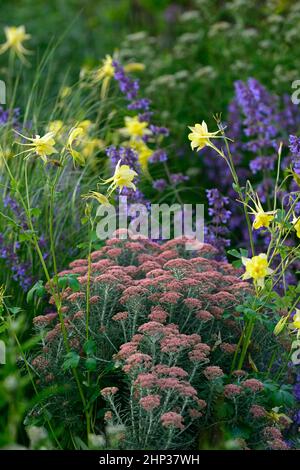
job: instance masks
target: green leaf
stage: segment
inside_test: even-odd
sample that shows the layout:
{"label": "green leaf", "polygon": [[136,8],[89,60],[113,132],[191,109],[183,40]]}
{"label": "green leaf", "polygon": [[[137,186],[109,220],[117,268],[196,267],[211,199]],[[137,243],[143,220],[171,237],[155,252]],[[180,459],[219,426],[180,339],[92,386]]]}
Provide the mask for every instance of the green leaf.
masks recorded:
{"label": "green leaf", "polygon": [[62,366],[63,368],[63,370],[65,370],[73,368],[77,368],[78,365],[80,360],[80,357],[75,351],[71,351],[65,356],[65,360]]}
{"label": "green leaf", "polygon": [[83,348],[85,353],[88,355],[94,354],[96,350],[96,344],[94,340],[90,339],[84,343],[84,344]]}
{"label": "green leaf", "polygon": [[69,287],[74,291],[79,291],[80,289],[80,285],[78,280],[77,279],[76,275],[70,274],[72,275],[68,275],[60,277],[59,276],[58,282],[58,286],[62,289],[66,289],[64,288]]}
{"label": "green leaf", "polygon": [[80,284],[77,278],[75,277],[69,277],[69,285],[71,289],[75,292],[78,292],[80,289]]}
{"label": "green leaf", "polygon": [[239,251],[235,249],[231,249],[233,250],[229,250],[227,253],[237,258],[240,258],[241,256]]}
{"label": "green leaf", "polygon": [[30,212],[31,212],[31,216],[37,218],[41,215],[41,210],[38,208],[32,208]]}
{"label": "green leaf", "polygon": [[35,296],[35,295],[39,297],[43,297],[43,296],[46,292],[46,290],[43,285],[43,281],[41,280],[39,280],[39,281],[35,283],[33,287],[29,290],[27,294],[27,298],[26,298],[28,303],[32,302],[32,301]]}
{"label": "green leaf", "polygon": [[237,184],[233,183],[232,186],[232,187],[238,194],[239,190],[239,186]]}
{"label": "green leaf", "polygon": [[9,311],[14,315],[15,315],[22,311],[23,310],[19,307],[7,307],[8,312]]}
{"label": "green leaf", "polygon": [[76,445],[76,449],[79,450],[89,450],[88,446],[82,441],[82,439],[77,436],[74,436],[74,441]]}
{"label": "green leaf", "polygon": [[97,366],[97,362],[96,359],[92,358],[87,358],[85,362],[85,366],[88,371],[95,371]]}

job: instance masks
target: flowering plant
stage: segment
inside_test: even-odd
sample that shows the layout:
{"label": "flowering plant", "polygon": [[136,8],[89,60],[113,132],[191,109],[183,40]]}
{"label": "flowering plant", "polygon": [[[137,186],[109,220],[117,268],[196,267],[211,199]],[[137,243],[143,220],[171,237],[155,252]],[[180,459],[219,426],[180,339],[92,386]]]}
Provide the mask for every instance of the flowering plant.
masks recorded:
{"label": "flowering plant", "polygon": [[[216,249],[204,243],[191,255],[182,250],[184,240],[172,240],[161,245],[144,239],[123,240],[119,237],[107,241],[106,247],[91,253],[92,264],[90,273],[87,259],[73,261],[68,269],[58,274],[60,279],[76,279],[74,284],[62,283],[62,323],[55,311],[35,317],[34,324],[42,336],[42,349],[31,363],[38,377],[38,386],[49,388],[50,394],[43,403],[32,410],[31,417],[40,424],[44,417],[44,406],[55,420],[68,422],[72,432],[82,433],[83,421],[78,415],[82,398],[70,369],[75,369],[86,389],[86,417],[89,433],[103,433],[103,418],[109,425],[125,428],[124,436],[119,445],[123,448],[156,448],[158,440],[164,448],[179,448],[183,445],[195,446],[195,432],[202,445],[213,445],[213,434],[218,432],[246,438],[243,444],[237,440],[237,445],[261,448],[264,444],[264,432],[269,432],[267,447],[275,446],[273,433],[264,430],[268,424],[277,429],[276,446],[286,447],[280,432],[289,422],[288,414],[290,410],[287,403],[272,401],[268,392],[271,382],[266,365],[266,343],[270,350],[281,350],[282,346],[272,334],[267,321],[255,328],[255,339],[249,348],[249,359],[244,370],[236,370],[237,360],[241,354],[239,340],[244,321],[237,307],[253,293],[251,286],[239,278],[239,271],[226,262],[214,260]],[[279,427],[270,416],[275,405],[281,407],[284,416]],[[261,351],[258,342],[263,335],[265,348]],[[221,412],[223,417],[221,429],[217,423]],[[250,364],[256,364],[253,372]]]}

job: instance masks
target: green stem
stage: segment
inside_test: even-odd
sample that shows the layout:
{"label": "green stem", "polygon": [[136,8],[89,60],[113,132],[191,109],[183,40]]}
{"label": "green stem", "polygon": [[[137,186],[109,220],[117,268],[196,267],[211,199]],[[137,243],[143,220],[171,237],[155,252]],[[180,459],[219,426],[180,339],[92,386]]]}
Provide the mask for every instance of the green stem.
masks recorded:
{"label": "green stem", "polygon": [[253,317],[249,320],[245,333],[245,337],[243,341],[243,345],[241,354],[238,365],[238,369],[242,369],[247,352],[250,342],[256,319],[257,318]]}

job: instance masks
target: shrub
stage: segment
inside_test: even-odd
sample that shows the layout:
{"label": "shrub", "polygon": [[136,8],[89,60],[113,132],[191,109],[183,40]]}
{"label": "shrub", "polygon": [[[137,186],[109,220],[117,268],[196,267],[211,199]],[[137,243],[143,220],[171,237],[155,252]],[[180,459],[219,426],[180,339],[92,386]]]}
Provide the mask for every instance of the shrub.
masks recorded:
{"label": "shrub", "polygon": [[[107,241],[105,247],[91,253],[91,264],[85,259],[74,260],[68,269],[60,273],[60,277],[77,276],[76,291],[67,286],[61,291],[63,322],[55,311],[34,318],[34,325],[42,335],[42,347],[32,362],[41,388],[50,387],[46,400],[30,412],[37,422],[45,410],[57,421],[67,423],[71,432],[82,436],[84,419],[76,377],[70,372],[76,370],[79,381],[87,390],[88,415],[92,424],[92,431],[98,434],[104,431],[104,419],[111,426],[124,427],[126,431],[119,445],[123,448],[142,449],[195,447],[197,434],[202,443],[207,440],[211,446],[215,442],[211,430],[217,435],[225,429],[237,435],[247,428],[248,445],[255,448],[262,445],[263,437],[259,438],[257,433],[264,428],[269,419],[263,406],[268,406],[263,384],[253,372],[231,370],[239,350],[238,342],[244,323],[236,307],[252,292],[251,285],[240,280],[238,270],[226,262],[215,260],[216,249],[204,243],[193,252],[185,251],[183,238],[159,244],[145,239],[121,239],[117,237]],[[262,353],[254,344],[250,349],[254,361],[263,364]],[[272,347],[281,348],[271,336]]]}

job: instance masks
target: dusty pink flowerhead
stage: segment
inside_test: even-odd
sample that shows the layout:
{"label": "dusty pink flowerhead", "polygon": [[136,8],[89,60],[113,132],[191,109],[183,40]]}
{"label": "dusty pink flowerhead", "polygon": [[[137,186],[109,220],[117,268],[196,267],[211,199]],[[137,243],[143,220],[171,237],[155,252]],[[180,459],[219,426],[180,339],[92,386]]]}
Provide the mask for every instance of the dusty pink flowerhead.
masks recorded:
{"label": "dusty pink flowerhead", "polygon": [[282,439],[275,439],[272,441],[268,441],[268,444],[271,450],[288,450],[290,449],[287,443]]}
{"label": "dusty pink flowerhead", "polygon": [[199,343],[194,346],[193,350],[189,352],[189,359],[194,362],[208,362],[207,356],[209,355],[210,351],[210,346],[205,343]]}
{"label": "dusty pink flowerhead", "polygon": [[224,372],[222,370],[219,366],[209,366],[205,368],[203,374],[204,372],[205,377],[210,381],[220,378],[224,376]]}
{"label": "dusty pink flowerhead", "polygon": [[151,372],[147,373],[140,373],[137,377],[134,383],[134,385],[139,386],[143,388],[150,388],[154,387],[157,383],[157,377],[155,373]]}
{"label": "dusty pink flowerhead", "polygon": [[77,311],[74,315],[73,319],[76,320],[80,320],[84,319],[85,315],[85,312],[81,310],[79,311]]}
{"label": "dusty pink flowerhead", "polygon": [[40,355],[38,356],[32,360],[32,363],[31,363],[33,367],[40,371],[42,371],[48,367],[49,366],[49,362],[44,356]]}
{"label": "dusty pink flowerhead", "polygon": [[224,388],[224,396],[229,399],[232,399],[241,394],[242,389],[239,385],[233,384],[226,384]]}
{"label": "dusty pink flowerhead", "polygon": [[274,426],[267,426],[263,431],[265,438],[272,440],[275,439],[282,439],[282,434],[280,430]]}
{"label": "dusty pink flowerhead", "polygon": [[211,313],[206,310],[198,310],[200,311],[196,312],[196,318],[204,322],[206,322],[212,320],[214,317]]}
{"label": "dusty pink flowerhead", "polygon": [[154,335],[161,334],[164,328],[164,325],[158,322],[154,321],[150,321],[150,322],[145,323],[138,328],[138,332],[150,335]]}
{"label": "dusty pink flowerhead", "polygon": [[149,317],[150,320],[161,323],[165,323],[166,319],[167,321],[168,314],[165,310],[160,307],[152,307],[151,312],[148,317]]}
{"label": "dusty pink flowerhead", "polygon": [[175,292],[169,292],[165,293],[160,296],[159,297],[160,302],[163,303],[171,304],[175,304],[179,301],[182,296],[182,294]]}
{"label": "dusty pink flowerhead", "polygon": [[160,404],[160,396],[156,394],[154,395],[148,395],[144,397],[141,398],[139,402],[142,408],[147,411],[151,411],[155,408],[157,408]]}
{"label": "dusty pink flowerhead", "polygon": [[121,346],[119,351],[117,355],[120,358],[125,359],[129,357],[131,355],[137,352],[138,343],[136,342],[130,341],[132,342],[125,343],[122,345]]}
{"label": "dusty pink flowerhead", "polygon": [[53,319],[57,317],[57,313],[48,313],[50,314],[36,316],[33,320],[33,324],[38,327],[44,327],[48,325]]}
{"label": "dusty pink flowerhead", "polygon": [[152,364],[152,358],[150,355],[137,352],[128,357],[126,360],[126,364],[123,368],[124,372],[128,373],[129,372],[133,369],[139,366],[142,366],[146,368],[150,368]]}
{"label": "dusty pink flowerhead", "polygon": [[120,248],[112,248],[109,250],[107,250],[106,255],[111,258],[115,258],[119,257],[122,253],[122,249]]}
{"label": "dusty pink flowerhead", "polygon": [[187,308],[188,307],[190,309],[201,309],[202,307],[202,303],[199,299],[195,298],[185,298],[183,302]]}
{"label": "dusty pink flowerhead", "polygon": [[118,391],[119,389],[116,387],[107,387],[105,388],[104,388],[100,391],[101,395],[105,398],[115,395]]}
{"label": "dusty pink flowerhead", "polygon": [[243,387],[248,389],[254,392],[258,392],[263,390],[264,388],[264,386],[262,382],[256,379],[246,379],[242,384]]}
{"label": "dusty pink flowerhead", "polygon": [[191,262],[183,258],[175,258],[177,259],[173,259],[165,263],[163,267],[164,269],[179,270],[186,270],[190,271],[192,270],[192,266]]}
{"label": "dusty pink flowerhead", "polygon": [[179,413],[170,411],[172,412],[169,412],[165,413],[161,416],[161,420],[162,426],[167,428],[172,427],[177,428],[182,430],[184,429],[183,418]]}
{"label": "dusty pink flowerhead", "polygon": [[198,398],[196,398],[196,401],[200,409],[203,409],[207,407],[207,402],[205,400]]}
{"label": "dusty pink flowerhead", "polygon": [[224,309],[220,307],[216,306],[210,306],[210,311],[217,319],[221,318],[224,312]]}
{"label": "dusty pink flowerhead", "polygon": [[183,349],[188,348],[192,345],[191,344],[190,336],[182,334],[169,334],[161,340],[161,350],[162,352],[171,353],[177,353]]}
{"label": "dusty pink flowerhead", "polygon": [[189,416],[193,419],[197,419],[201,417],[202,415],[202,414],[199,410],[195,409],[190,409],[188,410]]}
{"label": "dusty pink flowerhead", "polygon": [[104,420],[107,422],[111,421],[113,417],[112,412],[110,411],[106,411],[104,415]]}
{"label": "dusty pink flowerhead", "polygon": [[123,321],[127,319],[128,317],[128,312],[120,312],[116,314],[112,317],[112,320],[117,321]]}
{"label": "dusty pink flowerhead", "polygon": [[234,375],[234,376],[239,378],[240,377],[244,377],[248,375],[246,371],[242,370],[236,370],[234,371],[233,371],[232,375]]}
{"label": "dusty pink flowerhead", "polygon": [[159,364],[154,367],[155,372],[159,375],[164,375],[172,377],[178,377],[183,378],[188,376],[188,372],[181,368],[182,367],[172,366],[170,367],[166,365],[162,364]]}
{"label": "dusty pink flowerhead", "polygon": [[252,405],[250,409],[250,413],[254,419],[258,419],[266,417],[267,413],[264,407],[263,407],[259,405],[254,405],[256,404]]}
{"label": "dusty pink flowerhead", "polygon": [[224,353],[230,354],[234,354],[234,353],[236,350],[236,346],[235,344],[225,343],[221,343],[220,348]]}
{"label": "dusty pink flowerhead", "polygon": [[67,297],[67,300],[71,302],[75,302],[76,300],[85,298],[85,293],[81,292],[75,292],[73,293]]}

